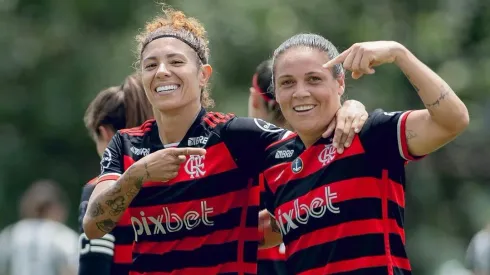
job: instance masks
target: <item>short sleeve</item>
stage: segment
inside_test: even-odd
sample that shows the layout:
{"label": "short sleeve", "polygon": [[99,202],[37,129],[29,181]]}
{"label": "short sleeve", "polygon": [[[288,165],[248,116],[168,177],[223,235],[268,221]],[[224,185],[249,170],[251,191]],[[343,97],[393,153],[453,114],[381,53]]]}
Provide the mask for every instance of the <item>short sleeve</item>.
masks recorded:
{"label": "short sleeve", "polygon": [[265,158],[265,151],[268,146],[277,141],[288,131],[278,127],[261,119],[251,118],[237,117],[230,120],[223,131],[222,136],[231,153],[237,162],[239,167],[247,171],[250,176],[255,176],[263,170],[263,165]]}
{"label": "short sleeve", "polygon": [[415,157],[409,154],[406,135],[406,120],[411,111],[399,112],[385,112],[380,109],[378,109],[369,115],[369,117],[359,135],[362,144],[365,149],[367,154],[376,159],[377,162],[389,165],[402,163],[419,159],[422,157]]}
{"label": "short sleeve", "polygon": [[117,180],[124,172],[123,162],[122,157],[123,156],[122,151],[123,145],[121,133],[117,132],[113,137],[104,152],[100,164],[101,172],[98,180],[99,182],[107,180]]}
{"label": "short sleeve", "polygon": [[87,209],[89,199],[95,187],[95,183],[97,179],[98,178],[95,178],[85,185],[82,190],[82,193],[80,201],[78,217],[79,232],[83,234],[83,219]]}
{"label": "short sleeve", "polygon": [[84,233],[82,224],[85,213],[86,213],[88,201],[95,187],[94,180],[85,185],[83,189],[79,211],[79,225],[80,229],[79,244],[79,264],[78,275],[100,275],[109,274],[112,266],[114,250],[114,243],[115,239],[112,234],[107,234],[99,239],[89,240]]}

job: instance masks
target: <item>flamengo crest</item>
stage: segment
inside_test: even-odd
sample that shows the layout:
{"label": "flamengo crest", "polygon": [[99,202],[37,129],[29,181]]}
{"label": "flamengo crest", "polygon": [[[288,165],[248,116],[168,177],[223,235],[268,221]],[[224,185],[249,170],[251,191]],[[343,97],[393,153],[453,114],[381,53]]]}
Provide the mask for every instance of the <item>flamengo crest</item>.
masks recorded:
{"label": "flamengo crest", "polygon": [[206,172],[204,169],[204,162],[205,156],[194,155],[190,155],[184,167],[185,171],[192,179],[202,177]]}
{"label": "flamengo crest", "polygon": [[336,151],[332,144],[327,144],[323,150],[322,150],[318,156],[318,160],[322,163],[322,166],[324,166],[332,162],[335,157]]}

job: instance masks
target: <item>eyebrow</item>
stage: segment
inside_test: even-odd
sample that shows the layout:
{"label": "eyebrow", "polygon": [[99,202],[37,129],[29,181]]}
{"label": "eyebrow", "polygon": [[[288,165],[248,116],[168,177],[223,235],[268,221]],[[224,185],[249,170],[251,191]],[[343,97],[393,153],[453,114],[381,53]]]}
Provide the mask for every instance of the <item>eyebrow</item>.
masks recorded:
{"label": "eyebrow", "polygon": [[322,72],[320,71],[312,71],[305,74],[307,76],[315,74],[318,74]]}
{"label": "eyebrow", "polygon": [[[308,76],[321,73],[320,71],[312,71],[307,73],[304,75]],[[277,78],[278,79],[284,78],[293,77],[292,75],[288,74],[286,75],[282,75]]]}
{"label": "eyebrow", "polygon": [[[185,55],[178,53],[170,53],[165,55],[167,59],[168,58],[178,57],[182,57]],[[144,61],[149,60],[154,60],[159,59],[155,56],[151,56],[144,58],[143,62]]]}

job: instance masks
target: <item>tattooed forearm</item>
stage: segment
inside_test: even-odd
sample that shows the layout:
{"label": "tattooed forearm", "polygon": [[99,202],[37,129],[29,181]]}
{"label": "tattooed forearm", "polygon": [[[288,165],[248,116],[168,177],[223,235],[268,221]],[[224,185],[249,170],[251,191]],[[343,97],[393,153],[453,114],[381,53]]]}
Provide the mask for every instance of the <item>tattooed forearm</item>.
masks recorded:
{"label": "tattooed forearm", "polygon": [[119,196],[113,200],[107,200],[106,203],[111,209],[110,213],[112,216],[116,216],[122,213],[126,208],[124,204],[125,203],[125,199],[123,196]]}
{"label": "tattooed forearm", "polygon": [[118,182],[114,182],[114,184],[109,187],[111,188],[109,188],[107,193],[109,196],[113,196],[118,194],[122,191],[122,187],[120,183]]}
{"label": "tattooed forearm", "polygon": [[126,197],[131,199],[132,198],[136,197],[136,196],[138,193],[140,189],[139,189],[136,187],[131,187],[126,194]]}
{"label": "tattooed forearm", "polygon": [[137,189],[140,190],[142,188],[143,184],[143,177],[138,177],[135,182],[135,184],[134,184]]}
{"label": "tattooed forearm", "polygon": [[89,214],[91,217],[97,217],[104,214],[105,212],[102,207],[100,203],[96,202],[90,209]]}
{"label": "tattooed forearm", "polygon": [[126,194],[126,196],[128,199],[132,199],[132,198],[136,197],[136,196],[142,187],[143,185],[143,177],[138,177],[135,182],[133,187],[130,188]]}
{"label": "tattooed forearm", "polygon": [[116,225],[116,223],[110,219],[106,219],[96,223],[97,228],[103,232],[108,233],[112,231]]}
{"label": "tattooed forearm", "polygon": [[150,174],[148,170],[148,166],[146,160],[144,164],[146,174],[146,178],[149,179],[150,178]]}
{"label": "tattooed forearm", "polygon": [[107,187],[91,199],[89,203],[90,205],[88,209],[86,217],[87,228],[91,228],[92,236],[96,237],[105,232],[111,231],[131,202],[142,188],[145,174],[145,172],[141,170],[140,171],[132,166],[116,181],[108,183]]}
{"label": "tattooed forearm", "polygon": [[410,83],[418,93],[420,90],[413,82],[408,74],[404,73],[406,77]]}
{"label": "tattooed forearm", "polygon": [[416,135],[415,131],[411,130],[406,130],[406,139],[409,140],[414,138],[417,137],[417,133]]}
{"label": "tattooed forearm", "polygon": [[279,228],[276,220],[271,216],[270,217],[270,223],[272,231],[276,233],[280,233],[280,228]]}

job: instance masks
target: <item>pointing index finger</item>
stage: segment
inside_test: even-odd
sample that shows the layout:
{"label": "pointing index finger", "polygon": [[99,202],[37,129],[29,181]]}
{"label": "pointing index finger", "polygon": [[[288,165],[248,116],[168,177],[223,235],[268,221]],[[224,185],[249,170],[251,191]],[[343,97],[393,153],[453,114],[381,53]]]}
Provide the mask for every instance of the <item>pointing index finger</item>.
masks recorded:
{"label": "pointing index finger", "polygon": [[326,63],[322,65],[322,67],[328,69],[328,68],[332,68],[335,65],[340,64],[344,62],[346,58],[349,54],[351,50],[351,48],[349,48],[331,60],[330,60]]}
{"label": "pointing index finger", "polygon": [[177,156],[182,155],[201,155],[201,156],[206,154],[206,150],[202,148],[197,148],[188,147],[184,148],[175,148],[171,151],[173,155]]}

